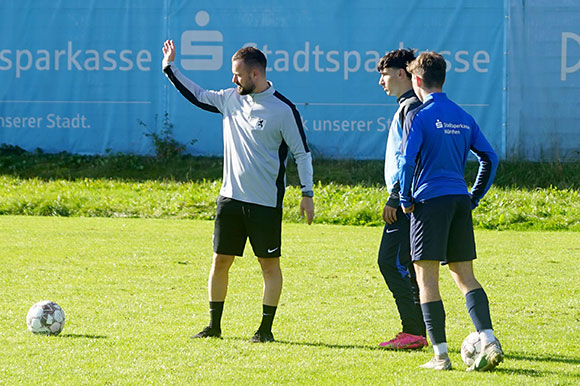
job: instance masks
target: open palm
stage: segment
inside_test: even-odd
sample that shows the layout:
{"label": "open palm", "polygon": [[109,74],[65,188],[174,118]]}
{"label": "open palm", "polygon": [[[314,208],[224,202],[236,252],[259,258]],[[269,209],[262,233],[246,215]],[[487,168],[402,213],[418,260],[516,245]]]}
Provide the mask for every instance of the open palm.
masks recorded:
{"label": "open palm", "polygon": [[175,58],[175,46],[173,40],[166,40],[164,43],[163,49],[164,59],[165,60],[169,62],[173,62]]}

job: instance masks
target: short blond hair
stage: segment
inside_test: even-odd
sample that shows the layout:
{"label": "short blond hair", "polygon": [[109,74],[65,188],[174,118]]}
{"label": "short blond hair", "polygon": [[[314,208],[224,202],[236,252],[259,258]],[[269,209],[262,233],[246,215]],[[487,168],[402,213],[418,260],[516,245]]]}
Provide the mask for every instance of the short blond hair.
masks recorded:
{"label": "short blond hair", "polygon": [[426,88],[442,87],[445,81],[446,63],[443,56],[433,51],[421,53],[416,59],[407,65],[407,71],[412,74],[421,77]]}

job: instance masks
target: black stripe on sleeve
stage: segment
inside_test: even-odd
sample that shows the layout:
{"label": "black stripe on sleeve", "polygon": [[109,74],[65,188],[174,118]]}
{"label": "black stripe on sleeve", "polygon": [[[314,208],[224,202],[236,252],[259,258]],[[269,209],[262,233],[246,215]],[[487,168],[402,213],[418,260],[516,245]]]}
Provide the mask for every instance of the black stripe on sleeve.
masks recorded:
{"label": "black stripe on sleeve", "polygon": [[306,136],[303,127],[301,118],[299,113],[295,106],[292,102],[277,91],[275,91],[273,95],[288,105],[291,109],[295,119],[296,124],[299,130],[303,145],[306,152],[310,152],[306,139]]}
{"label": "black stripe on sleeve", "polygon": [[221,113],[216,107],[211,105],[200,102],[190,90],[178,80],[171,68],[171,66],[166,66],[163,70],[169,79],[183,96],[191,102],[191,103],[204,110],[215,113]]}
{"label": "black stripe on sleeve", "polygon": [[477,149],[472,145],[470,149],[480,158],[480,166],[478,170],[477,176],[471,191],[472,197],[475,201],[476,205],[482,197],[485,192],[492,174],[492,161],[487,153],[484,152]]}
{"label": "black stripe on sleeve", "polygon": [[277,207],[282,207],[284,195],[285,195],[285,183],[286,161],[288,153],[288,145],[283,140],[278,151],[279,161],[280,165],[278,175],[276,180],[277,192]]}
{"label": "black stripe on sleeve", "polygon": [[413,94],[413,96],[406,99],[401,103],[402,107],[399,116],[399,120],[401,127],[402,128],[403,128],[407,114],[418,107],[421,106],[422,102]]}

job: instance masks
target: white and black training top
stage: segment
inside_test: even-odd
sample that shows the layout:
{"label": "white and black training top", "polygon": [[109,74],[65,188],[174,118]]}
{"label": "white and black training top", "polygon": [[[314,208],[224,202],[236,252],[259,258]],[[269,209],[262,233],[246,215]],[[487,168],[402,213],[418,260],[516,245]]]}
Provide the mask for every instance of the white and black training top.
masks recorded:
{"label": "white and black training top", "polygon": [[312,160],[299,113],[293,104],[286,98],[276,91],[271,83],[268,89],[260,93],[240,95],[235,87],[217,91],[205,90],[182,74],[172,62],[163,62],[163,71],[176,88],[193,104],[205,110],[223,115],[223,131],[224,153],[223,179],[220,195],[242,201],[272,207],[281,207],[285,191],[287,155],[290,149],[296,161],[302,191],[310,196],[313,189],[313,175]]}

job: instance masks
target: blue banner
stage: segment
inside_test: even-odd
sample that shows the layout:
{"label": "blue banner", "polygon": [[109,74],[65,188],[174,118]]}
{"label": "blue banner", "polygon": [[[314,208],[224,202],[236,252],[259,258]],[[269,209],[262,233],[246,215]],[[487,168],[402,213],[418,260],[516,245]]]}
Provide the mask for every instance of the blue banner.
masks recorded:
{"label": "blue banner", "polygon": [[[514,144],[524,136],[508,134],[508,117],[513,123],[513,109],[509,115],[507,91],[517,87],[513,84],[507,85],[508,64],[520,65],[506,57],[506,14],[516,8],[503,2],[411,1],[405,2],[374,0],[328,2],[299,0],[291,2],[277,1],[170,0],[162,1],[67,1],[3,0],[0,8],[0,142],[50,152],[66,151],[85,154],[116,152],[150,154],[154,150],[147,134],[149,130],[160,131],[165,113],[173,125],[173,135],[177,141],[188,144],[187,152],[197,155],[222,155],[221,116],[198,110],[177,92],[161,72],[162,44],[165,39],[174,39],[177,49],[176,63],[185,75],[207,89],[231,88],[231,56],[242,46],[253,45],[262,50],[268,57],[268,78],[278,90],[296,104],[302,116],[307,136],[315,157],[368,159],[383,159],[388,127],[397,106],[396,100],[386,95],[378,84],[377,61],[387,51],[402,47],[439,51],[446,58],[448,66],[447,79],[444,89],[450,97],[475,117],[483,131],[502,158],[510,157]],[[571,28],[558,38],[567,40],[567,56],[565,64],[558,63],[568,83],[580,76],[577,52],[580,32]],[[517,154],[532,160],[536,155],[526,149]],[[558,55],[562,47],[549,47]],[[565,123],[562,133],[570,129]]]}
{"label": "blue banner", "polygon": [[[439,51],[447,58],[449,70],[446,90],[454,100],[475,116],[492,143],[500,146],[503,136],[504,123],[502,114],[503,98],[503,4],[498,3],[496,7],[482,6],[458,8],[453,0],[422,8],[420,1],[403,4],[393,1],[358,1],[316,2],[302,0],[291,2],[270,2],[265,10],[261,1],[228,2],[196,1],[194,5],[190,1],[173,2],[169,15],[168,36],[176,41],[178,53],[177,64],[186,75],[205,88],[216,89],[231,87],[231,56],[242,46],[252,45],[262,50],[268,57],[268,77],[279,91],[295,103],[301,113],[308,140],[315,156],[334,158],[378,159],[383,157],[390,121],[398,106],[395,98],[387,96],[378,84],[377,60],[387,51],[402,47]],[[174,121],[187,126],[196,139],[195,152],[202,154],[220,154],[222,146],[213,127],[220,126],[220,117],[212,117],[202,111],[195,111],[177,92],[168,92],[168,112]],[[427,24],[432,33],[418,27]]]}
{"label": "blue banner", "polygon": [[510,22],[508,32],[509,39],[508,44],[509,55],[508,70],[508,121],[506,158],[527,159],[542,161],[557,161],[580,160],[580,19],[580,5],[577,1],[565,0],[552,1],[538,0],[524,8],[516,1],[512,0],[509,9]]}
{"label": "blue banner", "polygon": [[152,51],[152,46],[157,45],[165,33],[163,15],[166,10],[151,5],[144,7],[137,6],[138,1],[126,6],[117,1],[55,2],[8,0],[0,4],[0,34],[2,38],[0,48],[0,142],[17,145],[29,150],[40,148],[48,152],[66,151],[85,154],[102,153],[106,151],[144,153],[151,152],[151,146],[137,120],[149,120],[164,109],[161,104],[164,83],[159,74],[159,53]]}

